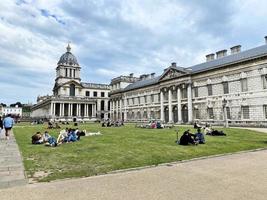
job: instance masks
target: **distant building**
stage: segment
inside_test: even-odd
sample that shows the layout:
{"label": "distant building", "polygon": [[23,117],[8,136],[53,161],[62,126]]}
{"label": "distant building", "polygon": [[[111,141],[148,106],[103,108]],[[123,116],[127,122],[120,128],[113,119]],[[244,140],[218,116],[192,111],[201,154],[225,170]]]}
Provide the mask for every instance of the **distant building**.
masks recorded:
{"label": "distant building", "polygon": [[152,119],[161,120],[170,123],[191,123],[197,120],[217,124],[223,124],[226,117],[230,125],[267,125],[267,37],[265,37],[265,44],[261,46],[244,51],[241,51],[241,45],[233,46],[228,56],[227,50],[223,50],[216,52],[216,57],[213,53],[206,56],[206,62],[185,68],[176,66],[176,63],[172,63],[170,67],[166,68],[160,76],[156,76],[152,73],[136,77],[132,75],[115,78],[111,80],[111,86],[110,99],[111,107],[110,111],[112,120],[121,120],[133,122],[154,120]]}
{"label": "distant building", "polygon": [[[9,114],[11,114],[13,116],[21,117],[22,115],[22,108],[17,106],[17,105],[14,107],[2,107],[2,115],[5,116]],[[1,107],[0,105],[0,109],[1,111]]]}
{"label": "distant building", "polygon": [[75,120],[82,120],[86,121],[100,119],[104,118],[108,118],[109,102],[109,93],[110,89],[109,85],[104,84],[92,83],[81,82],[80,73],[81,67],[80,67],[76,58],[71,52],[71,48],[68,44],[67,48],[67,52],[62,55],[57,63],[55,84],[53,90],[53,95],[49,96],[39,96],[37,99],[37,104],[34,105],[31,110],[31,118],[43,118],[59,120],[63,121],[66,120],[70,121]]}

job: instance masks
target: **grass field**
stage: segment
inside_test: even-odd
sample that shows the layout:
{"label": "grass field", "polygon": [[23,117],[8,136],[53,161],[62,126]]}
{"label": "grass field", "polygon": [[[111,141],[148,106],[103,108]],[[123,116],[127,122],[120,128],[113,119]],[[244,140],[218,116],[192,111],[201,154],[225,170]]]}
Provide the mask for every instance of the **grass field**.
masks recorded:
{"label": "grass field", "polygon": [[[206,136],[206,144],[195,146],[181,146],[175,144],[176,136],[175,129],[145,129],[135,128],[134,125],[127,125],[124,127],[101,128],[99,124],[86,124],[78,126],[81,129],[85,129],[89,132],[95,132],[99,131],[103,134],[99,136],[82,137],[79,142],[64,144],[55,148],[31,144],[31,136],[37,131],[45,132],[47,125],[23,126],[14,127],[14,133],[21,152],[23,156],[25,169],[29,178],[36,181],[48,181],[65,178],[91,176],[99,174],[102,174],[116,170],[151,165],[157,165],[161,163],[183,160],[199,157],[253,149],[267,147],[267,134],[259,133],[247,130],[231,129],[223,129],[227,136],[223,137]],[[58,136],[59,130],[49,130],[50,135]],[[184,130],[189,127],[179,127],[179,137]]]}

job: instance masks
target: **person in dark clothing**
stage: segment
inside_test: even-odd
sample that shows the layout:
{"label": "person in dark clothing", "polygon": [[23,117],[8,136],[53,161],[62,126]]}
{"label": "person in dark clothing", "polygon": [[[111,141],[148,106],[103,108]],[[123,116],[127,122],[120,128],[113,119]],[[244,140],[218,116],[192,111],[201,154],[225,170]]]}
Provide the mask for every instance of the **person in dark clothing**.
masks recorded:
{"label": "person in dark clothing", "polygon": [[196,145],[197,144],[194,138],[194,135],[189,132],[189,130],[188,130],[184,132],[180,139],[180,143],[178,144],[183,145],[187,145],[192,144]]}
{"label": "person in dark clothing", "polygon": [[0,132],[1,134],[1,130],[3,129],[3,122],[1,116],[0,117]]}
{"label": "person in dark clothing", "polygon": [[197,132],[195,135],[195,140],[200,144],[205,144],[205,140],[203,132],[202,134],[200,127],[199,129],[198,127]]}

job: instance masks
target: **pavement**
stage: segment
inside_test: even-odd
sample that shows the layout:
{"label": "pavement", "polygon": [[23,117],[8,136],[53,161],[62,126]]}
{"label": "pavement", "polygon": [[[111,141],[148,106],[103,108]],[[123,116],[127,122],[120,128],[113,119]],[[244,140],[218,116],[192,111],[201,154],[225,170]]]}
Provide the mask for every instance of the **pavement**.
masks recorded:
{"label": "pavement", "polygon": [[[25,182],[18,184],[13,187],[5,188],[0,189],[0,200],[38,199],[42,200],[59,198],[63,200],[78,200],[82,199],[103,200],[151,200],[178,200],[210,200],[267,200],[267,167],[266,163],[267,159],[267,150],[256,150],[258,151],[244,152],[228,155],[211,157],[203,159],[194,159],[189,161],[173,163],[136,170],[127,171],[85,178],[60,180],[48,183],[25,184]],[[0,175],[0,183],[8,182],[10,186],[17,181],[12,174],[12,168],[8,166],[3,167],[6,163],[2,158],[7,159],[11,157],[15,160],[20,160],[20,162],[10,163],[15,165],[18,173],[18,180],[23,180],[21,170],[23,169],[15,140],[5,142],[0,140],[0,157],[1,161],[0,169],[9,169],[1,171],[4,175]],[[6,150],[4,147],[12,149],[13,153],[7,155],[2,152]],[[4,172],[9,172],[8,175]]]}
{"label": "pavement", "polygon": [[[5,138],[4,133],[0,134],[0,189],[3,188],[18,186],[27,184],[27,181],[24,174],[24,169],[19,149],[14,137],[13,132],[11,135],[10,140],[5,140]],[[1,200],[1,195],[0,198]]]}

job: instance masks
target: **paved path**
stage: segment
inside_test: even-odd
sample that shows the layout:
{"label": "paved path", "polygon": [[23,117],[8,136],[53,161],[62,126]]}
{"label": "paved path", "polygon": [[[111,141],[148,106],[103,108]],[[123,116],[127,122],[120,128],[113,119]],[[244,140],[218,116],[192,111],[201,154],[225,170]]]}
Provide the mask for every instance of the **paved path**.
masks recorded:
{"label": "paved path", "polygon": [[[10,140],[5,140],[3,134],[1,134],[0,141],[0,189],[3,188],[11,187],[21,185],[25,185],[27,182],[24,175],[24,169],[19,150],[14,137],[12,133]],[[2,199],[1,196],[0,194],[0,199]]]}
{"label": "paved path", "polygon": [[266,200],[267,196],[267,150],[253,152],[236,154],[219,157],[191,161],[175,164],[168,166],[162,166],[127,172],[86,178],[66,180],[49,183],[30,184],[22,187],[17,187],[0,190],[0,198],[5,200],[34,199],[44,200],[57,198],[69,200],[82,200],[86,199],[95,200],[155,200],[209,200]]}

